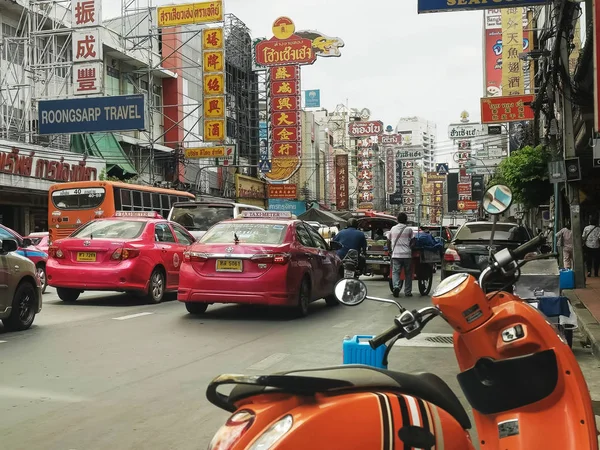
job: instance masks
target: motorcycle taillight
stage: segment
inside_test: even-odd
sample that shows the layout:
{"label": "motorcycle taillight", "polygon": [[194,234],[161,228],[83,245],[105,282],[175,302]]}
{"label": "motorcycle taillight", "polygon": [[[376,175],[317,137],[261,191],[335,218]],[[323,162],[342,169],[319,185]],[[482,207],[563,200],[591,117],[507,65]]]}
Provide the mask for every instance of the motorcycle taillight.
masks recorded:
{"label": "motorcycle taillight", "polygon": [[254,412],[247,410],[242,410],[233,414],[228,420],[218,431],[213,438],[208,447],[208,450],[231,450],[240,440],[253,423],[255,418]]}

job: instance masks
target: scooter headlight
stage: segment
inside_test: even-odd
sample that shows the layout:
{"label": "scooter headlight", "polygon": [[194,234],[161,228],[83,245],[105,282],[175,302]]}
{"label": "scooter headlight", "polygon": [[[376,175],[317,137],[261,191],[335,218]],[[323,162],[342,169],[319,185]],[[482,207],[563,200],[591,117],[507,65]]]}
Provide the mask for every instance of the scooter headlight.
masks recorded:
{"label": "scooter headlight", "polygon": [[291,415],[287,415],[269,427],[252,445],[248,450],[268,450],[292,428],[293,424],[293,419]]}

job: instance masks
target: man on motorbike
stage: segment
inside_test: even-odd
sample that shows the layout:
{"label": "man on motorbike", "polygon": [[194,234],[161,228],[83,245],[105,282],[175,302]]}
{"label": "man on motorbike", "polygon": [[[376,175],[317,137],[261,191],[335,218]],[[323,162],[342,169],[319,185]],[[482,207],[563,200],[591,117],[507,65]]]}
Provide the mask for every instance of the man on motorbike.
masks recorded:
{"label": "man on motorbike", "polygon": [[352,217],[348,222],[347,227],[335,235],[333,241],[339,242],[343,247],[337,251],[337,255],[342,259],[345,257],[349,250],[354,249],[359,253],[359,269],[363,274],[366,264],[366,260],[363,254],[366,254],[367,246],[367,241],[364,233],[358,230],[358,221]]}

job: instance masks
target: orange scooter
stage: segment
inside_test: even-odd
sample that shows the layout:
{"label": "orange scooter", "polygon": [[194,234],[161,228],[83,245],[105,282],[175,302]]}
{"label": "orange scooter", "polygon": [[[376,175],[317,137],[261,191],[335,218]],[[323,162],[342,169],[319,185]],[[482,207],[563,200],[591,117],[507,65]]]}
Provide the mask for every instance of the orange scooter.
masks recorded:
{"label": "orange scooter", "polygon": [[[596,427],[589,392],[583,375],[571,350],[552,324],[537,310],[519,298],[505,292],[484,293],[485,283],[495,276],[512,284],[524,262],[517,262],[541,244],[539,236],[513,251],[503,250],[493,256],[491,264],[482,273],[478,281],[469,274],[456,274],[444,280],[432,295],[433,306],[411,311],[401,308],[393,327],[370,341],[371,347],[376,348],[391,340],[415,338],[434,317],[441,316],[454,328],[454,347],[460,370],[458,381],[473,410],[481,450],[598,450]],[[448,386],[437,376],[430,374],[411,375],[363,366],[348,366],[301,370],[265,376],[222,375],[213,380],[207,390],[207,398],[214,404],[233,413],[211,441],[209,450],[376,449],[405,449],[468,450],[475,449],[468,432],[471,426],[468,415]],[[367,297],[367,286],[359,280],[342,279],[335,288],[336,296],[344,305],[355,306],[367,299],[388,303],[392,300]],[[509,207],[512,195],[507,187],[498,185],[489,189],[484,196],[484,209],[491,214],[500,214]],[[235,385],[228,395],[217,392],[221,385]]]}

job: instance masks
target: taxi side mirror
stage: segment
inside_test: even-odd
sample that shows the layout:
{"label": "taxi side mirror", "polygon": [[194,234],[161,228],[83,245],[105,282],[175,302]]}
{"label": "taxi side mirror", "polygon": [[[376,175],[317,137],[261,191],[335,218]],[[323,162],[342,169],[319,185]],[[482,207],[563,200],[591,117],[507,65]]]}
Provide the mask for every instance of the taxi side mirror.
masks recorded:
{"label": "taxi side mirror", "polygon": [[6,239],[4,240],[0,240],[0,249],[1,253],[5,254],[7,253],[16,251],[18,248],[18,244],[15,240],[11,239]]}
{"label": "taxi side mirror", "polygon": [[342,244],[336,241],[330,241],[329,246],[331,251],[335,251],[339,250],[343,248]]}

